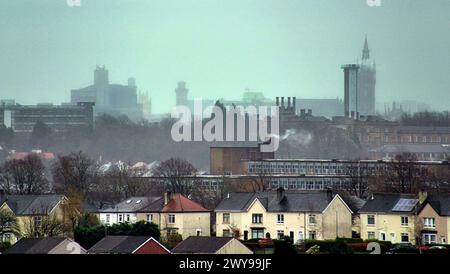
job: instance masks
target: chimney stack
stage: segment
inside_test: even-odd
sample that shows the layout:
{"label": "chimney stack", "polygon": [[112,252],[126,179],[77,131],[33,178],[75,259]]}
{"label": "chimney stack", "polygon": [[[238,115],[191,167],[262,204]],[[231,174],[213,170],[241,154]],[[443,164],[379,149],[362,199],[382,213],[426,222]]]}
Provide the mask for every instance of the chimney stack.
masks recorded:
{"label": "chimney stack", "polygon": [[284,97],[281,97],[281,105],[284,109],[285,104],[284,106]]}
{"label": "chimney stack", "polygon": [[287,107],[290,108],[291,106],[291,97],[288,97],[288,103]]}
{"label": "chimney stack", "polygon": [[281,202],[283,200],[284,196],[284,189],[283,187],[279,187],[277,190],[277,202]]}
{"label": "chimney stack", "polygon": [[276,106],[279,106],[279,98],[277,95],[276,100]]}
{"label": "chimney stack", "polygon": [[421,190],[422,191],[419,191],[418,195],[420,205],[421,204],[423,204],[426,200],[428,196],[428,193],[425,191]]}
{"label": "chimney stack", "polygon": [[308,116],[312,116],[312,109],[308,109]]}
{"label": "chimney stack", "polygon": [[170,191],[168,191],[164,193],[164,206],[168,204],[172,197],[172,195]]}
{"label": "chimney stack", "polygon": [[328,187],[326,191],[327,195],[328,202],[331,202],[333,198],[333,194],[332,189]]}
{"label": "chimney stack", "polygon": [[296,97],[293,97],[293,107],[295,110],[296,104]]}

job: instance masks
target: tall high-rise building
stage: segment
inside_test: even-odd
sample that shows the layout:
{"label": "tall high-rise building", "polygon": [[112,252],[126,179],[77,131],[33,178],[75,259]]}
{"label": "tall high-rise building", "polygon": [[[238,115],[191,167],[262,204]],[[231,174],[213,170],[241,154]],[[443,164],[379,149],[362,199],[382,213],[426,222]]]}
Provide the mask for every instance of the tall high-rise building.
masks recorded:
{"label": "tall high-rise building", "polygon": [[187,93],[188,95],[188,90],[186,87],[186,83],[183,81],[179,81],[176,90],[175,88],[176,98],[176,106],[187,106],[188,104],[188,100]]}
{"label": "tall high-rise building", "polygon": [[375,97],[376,75],[376,67],[375,62],[371,58],[367,39],[366,35],[362,53],[362,57],[358,74],[358,111],[360,114],[365,116],[370,115],[375,115]]}
{"label": "tall high-rise building", "polygon": [[347,117],[358,118],[359,114],[358,101],[358,75],[359,65],[355,64],[348,64],[341,67],[344,71],[344,115]]}
{"label": "tall high-rise building", "polygon": [[128,85],[112,84],[109,81],[108,70],[103,66],[97,66],[94,72],[94,83],[91,85],[83,88],[71,90],[71,103],[76,104],[82,102],[91,102],[95,103],[94,111],[96,115],[104,113],[115,116],[126,115],[131,119],[136,120],[142,119],[143,115],[142,105],[138,104],[138,99],[136,83],[136,78],[128,78]]}

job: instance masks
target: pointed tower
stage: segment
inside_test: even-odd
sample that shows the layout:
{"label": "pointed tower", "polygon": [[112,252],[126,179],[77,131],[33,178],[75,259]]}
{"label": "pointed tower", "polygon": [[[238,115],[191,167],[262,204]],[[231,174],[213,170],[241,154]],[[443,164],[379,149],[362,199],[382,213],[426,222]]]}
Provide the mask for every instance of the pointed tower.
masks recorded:
{"label": "pointed tower", "polygon": [[365,37],[364,47],[363,48],[362,55],[362,59],[363,61],[371,59],[370,58],[370,52],[367,39],[367,34]]}
{"label": "pointed tower", "polygon": [[366,34],[362,53],[362,59],[360,65],[360,70],[358,74],[358,107],[360,114],[364,116],[371,115],[375,115],[375,95],[376,75],[376,71],[375,62],[371,60],[369,47],[368,42],[367,36]]}

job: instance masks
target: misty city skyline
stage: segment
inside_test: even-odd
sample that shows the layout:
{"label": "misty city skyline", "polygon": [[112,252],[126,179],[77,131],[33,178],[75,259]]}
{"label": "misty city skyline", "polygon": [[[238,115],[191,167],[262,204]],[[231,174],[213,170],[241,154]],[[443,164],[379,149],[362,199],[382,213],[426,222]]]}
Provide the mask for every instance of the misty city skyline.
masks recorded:
{"label": "misty city skyline", "polygon": [[369,7],[364,0],[338,1],[321,0],[269,1],[159,1],[137,0],[126,1],[82,0],[80,7],[68,7],[65,0],[45,0],[39,1],[17,0],[0,3],[0,34],[3,42],[0,46],[0,89],[1,99],[13,99],[22,104],[45,102],[61,103],[70,101],[70,90],[92,84],[95,65],[106,65],[111,83],[126,84],[128,77],[136,77],[139,92],[148,90],[152,101],[153,113],[169,112],[175,101],[176,83],[181,80],[186,82],[190,98],[218,99],[240,99],[246,88],[263,93],[268,98],[273,99],[277,96],[295,96],[299,98],[343,98],[343,74],[340,65],[360,61],[365,35],[367,35],[372,58],[376,61],[377,71],[376,98],[378,102],[396,101],[409,99],[430,104],[434,110],[448,110],[448,100],[442,100],[450,93],[450,56],[448,52],[450,45],[450,1],[443,0],[427,1],[382,1],[381,7]]}

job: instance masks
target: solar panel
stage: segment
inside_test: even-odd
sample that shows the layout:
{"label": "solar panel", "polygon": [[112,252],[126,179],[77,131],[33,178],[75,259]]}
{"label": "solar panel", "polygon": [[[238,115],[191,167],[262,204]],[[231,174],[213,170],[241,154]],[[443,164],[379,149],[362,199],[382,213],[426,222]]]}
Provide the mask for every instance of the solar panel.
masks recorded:
{"label": "solar panel", "polygon": [[418,199],[406,199],[402,198],[398,200],[398,201],[392,209],[392,211],[408,212],[413,210],[415,206],[418,203]]}

